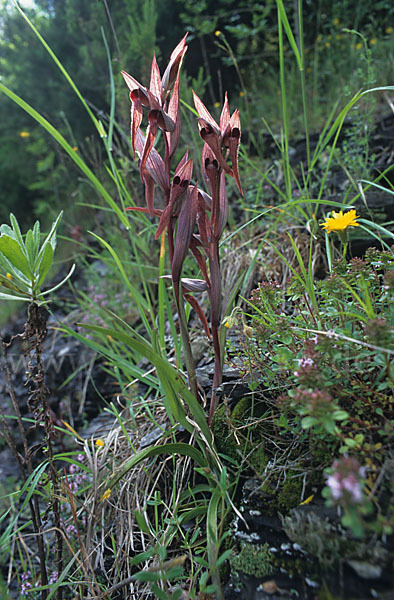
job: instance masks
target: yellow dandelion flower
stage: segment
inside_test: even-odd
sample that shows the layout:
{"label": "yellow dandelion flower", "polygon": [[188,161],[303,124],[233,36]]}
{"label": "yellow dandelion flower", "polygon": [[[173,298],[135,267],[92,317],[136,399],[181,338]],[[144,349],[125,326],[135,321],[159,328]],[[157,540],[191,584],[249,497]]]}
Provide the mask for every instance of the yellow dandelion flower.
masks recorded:
{"label": "yellow dandelion flower", "polygon": [[358,42],[355,47],[356,47],[357,50],[360,50],[362,47],[362,42]]}
{"label": "yellow dandelion flower", "polygon": [[328,49],[331,45],[329,41],[326,41],[325,44],[325,45]]}
{"label": "yellow dandelion flower", "polygon": [[78,147],[77,146],[73,146],[72,149],[73,151],[78,152]]}
{"label": "yellow dandelion flower", "polygon": [[329,233],[333,232],[331,231],[340,232],[344,231],[349,227],[360,226],[355,220],[360,217],[356,215],[356,210],[352,209],[344,214],[342,210],[339,211],[339,213],[332,211],[332,217],[327,217],[325,222],[321,226]]}
{"label": "yellow dandelion flower", "polygon": [[377,43],[377,39],[376,38],[372,38],[370,41],[370,45],[372,46],[376,44]]}
{"label": "yellow dandelion flower", "polygon": [[215,102],[214,105],[215,108],[219,108],[220,107],[220,103],[219,102]]}
{"label": "yellow dandelion flower", "polygon": [[6,274],[7,279],[12,280],[13,278],[13,277],[8,271]]}
{"label": "yellow dandelion flower", "polygon": [[108,500],[111,495],[111,490],[109,487],[103,494],[100,500],[101,501]]}
{"label": "yellow dandelion flower", "polygon": [[95,441],[95,445],[98,447],[102,447],[106,445],[105,444],[104,440],[103,440],[99,438]]}
{"label": "yellow dandelion flower", "polygon": [[390,26],[388,26],[387,28],[386,26],[385,33],[387,34],[391,34],[393,30],[394,29]]}
{"label": "yellow dandelion flower", "polygon": [[20,137],[22,138],[26,138],[30,137],[30,133],[27,131],[21,131],[19,134]]}
{"label": "yellow dandelion flower", "polygon": [[244,97],[245,95],[245,93],[242,89],[239,94],[241,96],[239,97]]}
{"label": "yellow dandelion flower", "polygon": [[223,33],[219,30],[216,30],[215,32],[215,36],[218,37]]}

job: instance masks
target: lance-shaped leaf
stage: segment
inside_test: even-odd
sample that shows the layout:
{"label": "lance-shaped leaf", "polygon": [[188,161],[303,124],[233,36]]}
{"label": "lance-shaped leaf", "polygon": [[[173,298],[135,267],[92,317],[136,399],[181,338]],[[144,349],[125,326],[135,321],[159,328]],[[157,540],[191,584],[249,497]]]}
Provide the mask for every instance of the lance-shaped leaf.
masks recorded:
{"label": "lance-shaped leaf", "polygon": [[228,202],[226,190],[226,181],[224,172],[222,172],[220,176],[219,202],[219,207],[217,225],[214,230],[214,235],[218,242],[220,238],[227,223],[228,217]]}
{"label": "lance-shaped leaf", "polygon": [[[206,291],[208,288],[206,281],[199,279],[182,278],[180,283],[181,283],[182,292],[184,297],[187,301],[192,307],[195,311],[199,318],[203,326],[207,336],[209,339],[211,336],[209,325],[207,319],[200,305],[195,297],[191,296],[188,292],[199,293]],[[160,277],[163,279],[172,280],[172,276],[166,275]]]}
{"label": "lance-shaped leaf", "polygon": [[[211,338],[211,334],[208,322],[206,316],[203,311],[199,303],[196,298],[187,293],[183,292],[184,297],[191,306],[195,311],[200,320],[201,324],[202,324],[206,334],[209,339]],[[182,281],[182,290],[184,289],[183,280]]]}
{"label": "lance-shaped leaf", "polygon": [[142,106],[150,106],[150,103],[147,90],[136,80],[126,72],[122,70],[122,75],[130,91],[131,109],[131,140],[133,151],[133,156],[135,155],[137,131],[142,121],[143,113]]}
{"label": "lance-shaped leaf", "polygon": [[173,120],[175,124],[175,130],[171,133],[165,132],[169,149],[169,154],[168,159],[171,160],[178,146],[180,135],[180,129],[179,106],[179,94],[180,78],[179,72],[174,87],[168,106],[168,116]]}
{"label": "lance-shaped leaf", "polygon": [[220,118],[220,130],[222,138],[225,136],[228,131],[228,130],[230,123],[230,114],[227,91],[226,93],[225,91],[225,98]]}
{"label": "lance-shaped leaf", "polygon": [[[181,278],[181,284],[183,292],[201,292],[199,293],[206,291],[208,288],[206,281],[201,279]],[[172,275],[164,275],[159,278],[172,281]]]}
{"label": "lance-shaped leaf", "polygon": [[156,138],[157,130],[157,119],[155,113],[158,111],[150,111],[149,116],[149,123],[146,134],[145,143],[139,165],[139,168],[141,176],[141,180],[143,181],[143,175],[147,159],[153,147]]}
{"label": "lance-shaped leaf", "polygon": [[[165,168],[164,161],[155,149],[156,148],[152,148],[145,162],[145,166],[150,175],[161,188],[165,195],[168,191],[170,186],[169,182],[169,178]],[[138,128],[136,139],[136,149],[139,156],[142,157],[146,141],[145,137],[139,128]]]}
{"label": "lance-shaped leaf", "polygon": [[137,133],[142,121],[143,113],[142,109],[142,105],[138,97],[134,102],[132,99],[131,110],[131,141],[133,152],[133,158],[135,158],[136,142],[137,137]]}
{"label": "lance-shaped leaf", "polygon": [[223,140],[224,145],[229,147],[232,169],[232,173],[236,182],[239,191],[242,196],[244,195],[241,185],[238,166],[238,155],[241,138],[241,126],[238,108],[236,109],[231,117],[229,126]]}
{"label": "lance-shaped leaf", "polygon": [[193,163],[192,159],[187,160],[187,152],[178,165],[173,178],[169,201],[163,212],[155,235],[155,239],[158,239],[163,231],[167,227],[170,220],[174,215],[174,208],[176,210],[177,202],[186,191],[190,183],[193,167]]}
{"label": "lance-shaped leaf", "polygon": [[211,229],[209,221],[207,214],[207,205],[205,200],[202,194],[200,189],[199,192],[198,197],[197,220],[197,224],[199,232],[201,242],[203,246],[207,246],[210,240],[211,234]]}
{"label": "lance-shaped leaf", "polygon": [[149,107],[150,103],[148,95],[148,90],[143,86],[134,78],[125,71],[121,71],[121,73],[127,86],[128,86],[130,93],[130,98],[133,102],[137,98],[139,98],[142,105]]}
{"label": "lance-shaped leaf", "polygon": [[212,327],[218,328],[221,321],[221,289],[220,266],[217,244],[212,242],[209,252],[210,256],[209,260],[211,284],[209,291],[211,310],[211,319]]}
{"label": "lance-shaped leaf", "polygon": [[154,53],[151,66],[151,73],[149,91],[157,98],[161,98],[162,94],[162,87],[160,73],[159,68],[157,64],[155,53]]}
{"label": "lance-shaped leaf", "polygon": [[203,103],[193,90],[193,98],[196,110],[200,118],[204,119],[219,135],[220,129],[218,125]]}
{"label": "lance-shaped leaf", "polygon": [[[141,213],[150,214],[149,209],[146,207],[126,207],[125,210],[128,211],[143,212]],[[161,209],[154,209],[153,211],[153,215],[157,217],[161,217],[163,210]]]}
{"label": "lance-shaped leaf", "polygon": [[154,180],[149,173],[149,171],[145,168],[143,172],[143,179],[145,186],[145,198],[149,214],[152,219],[154,215],[154,192],[155,184]]}
{"label": "lance-shaped leaf", "polygon": [[14,238],[4,234],[0,236],[0,252],[13,266],[30,279],[34,276],[33,275],[29,262],[29,261],[25,254],[22,250],[18,242]]}
{"label": "lance-shaped leaf", "polygon": [[198,191],[197,186],[189,186],[186,194],[186,198],[182,207],[178,220],[177,232],[173,258],[171,267],[174,284],[178,284],[179,282],[183,264],[189,248],[192,238],[196,219],[198,196]]}
{"label": "lance-shaped leaf", "polygon": [[171,91],[175,83],[179,73],[181,66],[183,58],[187,50],[186,39],[188,34],[186,34],[178,44],[173,51],[170,57],[169,63],[163,75],[161,85],[162,83],[163,92],[165,94]]}
{"label": "lance-shaped leaf", "polygon": [[202,243],[198,239],[194,234],[190,244],[190,248],[197,263],[207,284],[208,288],[210,287],[210,280],[207,269],[206,264],[206,259],[200,251],[198,247]]}

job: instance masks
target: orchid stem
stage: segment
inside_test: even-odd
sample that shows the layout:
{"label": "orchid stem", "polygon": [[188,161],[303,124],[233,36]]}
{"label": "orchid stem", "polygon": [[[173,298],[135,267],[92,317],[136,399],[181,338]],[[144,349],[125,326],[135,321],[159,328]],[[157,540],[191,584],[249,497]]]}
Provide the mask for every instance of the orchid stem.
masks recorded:
{"label": "orchid stem", "polygon": [[184,308],[182,293],[180,287],[180,282],[174,282],[174,291],[179,319],[180,325],[180,329],[184,352],[184,358],[189,380],[189,388],[198,401],[199,399],[198,387],[194,361],[191,346],[190,339],[187,327],[187,323],[186,314]]}

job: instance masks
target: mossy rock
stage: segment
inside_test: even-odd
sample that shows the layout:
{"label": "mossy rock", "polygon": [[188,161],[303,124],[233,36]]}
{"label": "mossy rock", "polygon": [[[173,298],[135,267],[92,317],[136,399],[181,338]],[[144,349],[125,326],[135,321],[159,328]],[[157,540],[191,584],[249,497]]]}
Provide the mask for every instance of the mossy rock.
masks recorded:
{"label": "mossy rock", "polygon": [[216,411],[212,424],[212,428],[215,439],[216,447],[220,453],[229,457],[241,465],[244,456],[247,457],[246,467],[251,466],[257,474],[262,473],[268,461],[268,457],[265,452],[265,445],[262,426],[261,424],[254,426],[251,424],[249,430],[243,430],[241,435],[236,435],[236,428],[247,423],[247,421],[251,416],[252,407],[250,398],[244,396],[236,405],[232,411],[225,405],[220,406]]}
{"label": "mossy rock", "polygon": [[290,471],[287,474],[286,480],[284,483],[277,496],[277,508],[283,512],[287,512],[291,509],[294,508],[300,504],[300,502],[303,484],[303,480],[299,473],[300,472]]}
{"label": "mossy rock", "polygon": [[242,542],[240,552],[237,554],[232,554],[230,558],[230,564],[232,569],[238,572],[241,572],[247,575],[258,577],[264,577],[271,574],[274,570],[273,562],[274,556],[271,552],[268,544],[258,545]]}

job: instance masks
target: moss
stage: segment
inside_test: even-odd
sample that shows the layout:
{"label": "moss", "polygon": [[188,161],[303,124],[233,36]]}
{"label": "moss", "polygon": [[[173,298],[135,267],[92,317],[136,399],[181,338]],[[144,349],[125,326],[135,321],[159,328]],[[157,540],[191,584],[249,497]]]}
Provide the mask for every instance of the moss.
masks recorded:
{"label": "moss", "polygon": [[263,433],[263,428],[261,424],[243,429],[241,433],[236,434],[236,428],[246,424],[251,415],[252,407],[250,398],[244,397],[239,401],[231,413],[227,406],[223,405],[218,408],[215,414],[212,427],[215,439],[216,446],[219,452],[233,459],[240,465],[244,456],[248,457],[245,465],[249,465],[254,469],[257,474],[261,474],[266,466],[268,459],[264,447],[265,443]]}
{"label": "moss", "polygon": [[277,496],[277,505],[280,510],[288,512],[292,508],[294,508],[299,505],[301,496],[303,483],[302,479],[299,475],[295,476],[297,472],[289,471],[287,474],[286,480]]}
{"label": "moss", "polygon": [[230,558],[230,564],[232,569],[239,571],[247,575],[258,577],[264,577],[271,574],[274,571],[273,562],[274,555],[270,552],[268,543],[261,545],[257,545],[246,543],[241,543],[241,549],[239,554],[233,554]]}
{"label": "moss", "polygon": [[237,444],[233,433],[230,426],[230,414],[226,405],[220,405],[215,413],[212,424],[212,429],[214,436],[216,447],[219,453],[226,455],[235,460],[239,461],[240,458],[237,452]]}
{"label": "moss", "polygon": [[231,414],[231,420],[236,423],[245,422],[246,418],[251,415],[251,399],[247,397],[243,397],[242,399],[238,401]]}

